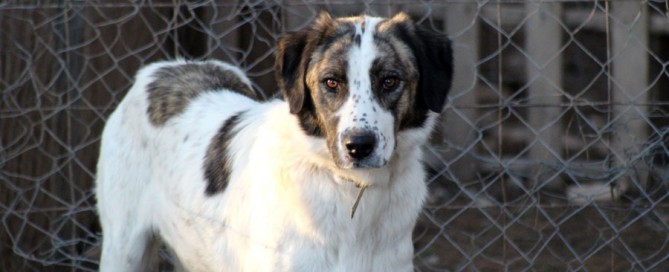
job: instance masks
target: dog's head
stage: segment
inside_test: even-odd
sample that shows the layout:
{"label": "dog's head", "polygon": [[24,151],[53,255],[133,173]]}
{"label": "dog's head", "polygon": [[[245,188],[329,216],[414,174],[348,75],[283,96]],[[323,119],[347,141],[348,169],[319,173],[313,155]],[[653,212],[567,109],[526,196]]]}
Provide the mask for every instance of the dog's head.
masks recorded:
{"label": "dog's head", "polygon": [[279,86],[292,114],[297,116],[302,127],[308,135],[325,138],[330,152],[337,166],[344,169],[384,166],[390,159],[396,147],[396,136],[400,131],[424,127],[429,111],[438,113],[442,110],[452,77],[452,55],[449,40],[444,35],[416,26],[406,14],[401,13],[391,18],[381,18],[364,16],[333,19],[328,13],[322,13],[311,25],[302,31],[289,34],[280,41],[276,56],[276,69]]}

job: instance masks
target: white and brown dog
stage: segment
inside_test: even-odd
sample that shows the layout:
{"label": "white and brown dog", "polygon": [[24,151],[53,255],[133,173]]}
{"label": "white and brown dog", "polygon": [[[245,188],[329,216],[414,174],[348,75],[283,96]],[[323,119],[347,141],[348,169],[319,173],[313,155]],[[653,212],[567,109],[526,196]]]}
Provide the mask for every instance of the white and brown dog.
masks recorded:
{"label": "white and brown dog", "polygon": [[334,19],[323,12],[308,29],[288,35],[280,41],[276,56],[277,77],[284,100],[260,101],[249,80],[239,69],[217,61],[177,61],[156,63],[143,68],[137,75],[135,84],[108,121],[103,134],[97,181],[98,208],[103,230],[102,271],[143,271],[148,270],[159,240],[165,242],[174,254],[179,266],[190,271],[412,271],[413,246],[411,234],[426,194],[425,172],[421,163],[421,146],[426,142],[451,85],[452,63],[450,44],[445,36],[416,26],[403,12],[389,19],[365,16]]}

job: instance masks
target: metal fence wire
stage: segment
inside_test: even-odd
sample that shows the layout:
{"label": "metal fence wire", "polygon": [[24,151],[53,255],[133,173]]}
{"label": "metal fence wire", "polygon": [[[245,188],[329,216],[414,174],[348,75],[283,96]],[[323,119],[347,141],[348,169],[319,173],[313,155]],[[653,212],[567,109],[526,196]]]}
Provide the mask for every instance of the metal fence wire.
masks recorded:
{"label": "metal fence wire", "polygon": [[[139,67],[153,61],[178,57],[194,59],[215,58],[233,63],[245,69],[258,88],[270,97],[277,90],[272,71],[275,44],[283,33],[304,27],[323,9],[337,16],[364,14],[387,16],[403,10],[424,26],[449,34],[453,41],[456,72],[452,91],[440,125],[427,149],[430,195],[414,233],[416,270],[425,271],[669,271],[669,0],[556,0],[532,1],[504,0],[364,1],[342,0],[208,1],[162,0],[74,1],[9,0],[0,2],[0,265],[3,271],[96,271],[100,252],[100,230],[94,206],[93,184],[102,126],[128,90]],[[169,257],[163,254],[162,270],[170,270]]]}

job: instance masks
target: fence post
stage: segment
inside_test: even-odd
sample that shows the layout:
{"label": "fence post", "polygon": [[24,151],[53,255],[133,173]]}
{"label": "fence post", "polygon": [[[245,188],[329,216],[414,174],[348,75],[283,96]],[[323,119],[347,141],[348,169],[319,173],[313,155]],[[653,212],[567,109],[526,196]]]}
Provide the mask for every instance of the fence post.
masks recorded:
{"label": "fence post", "polygon": [[[560,188],[562,182],[559,175],[554,169],[561,169],[557,163],[562,164],[562,136],[564,132],[560,121],[562,112],[561,104],[563,95],[562,84],[562,57],[561,53],[562,37],[562,32],[559,20],[562,12],[562,7],[561,3],[529,2],[524,5],[529,18],[525,26],[525,48],[527,56],[526,72],[528,85],[528,103],[530,107],[527,112],[528,116],[529,128],[535,137],[529,150],[529,157],[532,162],[531,177],[531,183],[537,190],[544,189],[554,190]],[[551,170],[551,166],[558,167]]]}
{"label": "fence post", "polygon": [[477,96],[476,85],[478,78],[477,62],[479,58],[478,50],[479,26],[477,18],[478,5],[474,3],[454,3],[447,6],[446,11],[445,28],[451,39],[454,59],[454,73],[453,84],[449,96],[449,104],[443,114],[441,126],[447,146],[439,155],[441,159],[428,161],[432,164],[438,163],[442,165],[431,165],[437,169],[448,168],[453,179],[462,184],[474,180],[478,168],[473,157],[469,155],[469,150],[475,147],[478,132],[475,123],[477,112],[476,108],[466,108],[475,105]]}
{"label": "fence post", "polygon": [[609,20],[611,32],[612,91],[613,113],[611,121],[613,167],[624,171],[617,180],[612,192],[614,198],[619,198],[621,194],[625,193],[635,180],[640,186],[644,185],[648,176],[647,168],[643,167],[641,160],[635,159],[639,154],[642,145],[647,138],[648,121],[647,117],[647,104],[649,100],[648,74],[649,70],[649,58],[646,46],[648,45],[648,27],[649,21],[646,1],[612,1]]}

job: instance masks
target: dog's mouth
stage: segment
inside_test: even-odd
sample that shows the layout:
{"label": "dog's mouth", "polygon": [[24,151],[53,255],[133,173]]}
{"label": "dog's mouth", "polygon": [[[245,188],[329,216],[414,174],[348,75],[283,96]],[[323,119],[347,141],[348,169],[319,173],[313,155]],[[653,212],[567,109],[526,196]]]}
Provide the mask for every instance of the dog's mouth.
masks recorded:
{"label": "dog's mouth", "polygon": [[354,161],[352,162],[352,166],[351,168],[361,169],[368,168],[378,168],[382,167],[386,165],[386,163],[374,163],[376,164],[365,162],[358,161]]}
{"label": "dog's mouth", "polygon": [[333,158],[336,166],[341,169],[374,169],[383,167],[387,164],[388,160],[382,159],[375,155],[360,159],[349,156],[346,152],[336,151],[331,153],[333,153]]}

